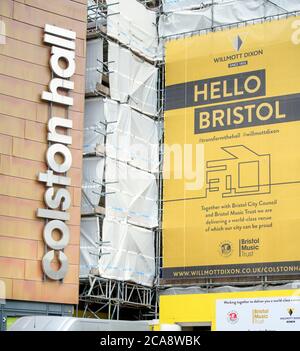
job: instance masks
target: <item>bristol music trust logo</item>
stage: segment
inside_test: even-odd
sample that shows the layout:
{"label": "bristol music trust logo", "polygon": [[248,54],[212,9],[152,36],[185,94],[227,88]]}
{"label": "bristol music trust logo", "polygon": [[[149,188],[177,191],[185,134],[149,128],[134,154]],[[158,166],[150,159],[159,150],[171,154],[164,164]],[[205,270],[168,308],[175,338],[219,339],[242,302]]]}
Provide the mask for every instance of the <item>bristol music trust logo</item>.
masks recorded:
{"label": "bristol music trust logo", "polygon": [[232,253],[232,243],[229,241],[224,241],[219,244],[219,251],[220,255],[222,255],[224,257],[229,257]]}

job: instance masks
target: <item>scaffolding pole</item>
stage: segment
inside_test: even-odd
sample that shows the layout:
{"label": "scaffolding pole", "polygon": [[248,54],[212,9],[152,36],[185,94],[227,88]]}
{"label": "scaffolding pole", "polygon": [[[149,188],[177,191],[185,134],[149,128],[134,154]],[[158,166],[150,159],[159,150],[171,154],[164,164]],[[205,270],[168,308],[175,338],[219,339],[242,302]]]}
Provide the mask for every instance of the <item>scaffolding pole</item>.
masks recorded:
{"label": "scaffolding pole", "polygon": [[[161,255],[161,232],[162,226],[161,221],[162,217],[162,177],[163,137],[159,140],[160,160],[159,171],[156,176],[159,197],[158,202],[158,215],[159,223],[158,228],[154,229],[155,241],[155,276],[153,288],[130,282],[105,278],[94,272],[86,277],[82,277],[80,283],[81,291],[79,299],[83,307],[83,317],[101,318],[101,313],[106,312],[108,319],[119,319],[121,309],[133,309],[140,312],[141,319],[158,319],[158,289]],[[158,111],[157,115],[149,117],[156,121],[158,128],[161,128],[160,135],[163,135],[163,128],[162,124],[163,120],[164,82],[164,62],[158,61],[152,61],[124,44],[113,38],[107,36],[107,5],[105,0],[94,0],[88,7],[88,19],[87,36],[88,40],[100,37],[104,39],[104,45],[103,62],[108,61],[107,54],[109,40],[130,51],[142,60],[151,64],[159,68],[157,92],[158,100]],[[109,86],[109,74],[103,71],[102,81],[97,85],[95,91],[86,93],[86,98],[101,96],[104,98],[110,97]],[[146,7],[157,8],[161,8],[161,1],[140,1]],[[104,175],[101,194],[100,204],[104,203],[105,186],[106,180]],[[90,213],[86,216],[98,216],[100,224],[101,229],[104,217],[98,213]],[[107,125],[104,134],[104,145],[106,145]],[[104,146],[103,158],[107,157]],[[102,241],[102,231],[100,228],[100,241]],[[83,156],[86,157],[92,157],[91,153]],[[100,255],[102,254],[100,246]],[[159,17],[157,14],[157,22]],[[100,156],[95,153],[95,156]]]}

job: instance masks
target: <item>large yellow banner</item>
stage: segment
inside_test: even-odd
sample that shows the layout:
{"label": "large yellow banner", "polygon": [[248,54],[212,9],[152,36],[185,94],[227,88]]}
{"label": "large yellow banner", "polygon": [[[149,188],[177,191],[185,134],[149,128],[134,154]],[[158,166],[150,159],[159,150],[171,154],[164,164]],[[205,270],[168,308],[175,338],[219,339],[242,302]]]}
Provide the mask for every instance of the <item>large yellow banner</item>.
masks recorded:
{"label": "large yellow banner", "polygon": [[285,19],[169,41],[166,46],[166,91],[163,232],[163,279],[191,279],[209,277],[220,277],[300,274],[300,268],[300,17]]}

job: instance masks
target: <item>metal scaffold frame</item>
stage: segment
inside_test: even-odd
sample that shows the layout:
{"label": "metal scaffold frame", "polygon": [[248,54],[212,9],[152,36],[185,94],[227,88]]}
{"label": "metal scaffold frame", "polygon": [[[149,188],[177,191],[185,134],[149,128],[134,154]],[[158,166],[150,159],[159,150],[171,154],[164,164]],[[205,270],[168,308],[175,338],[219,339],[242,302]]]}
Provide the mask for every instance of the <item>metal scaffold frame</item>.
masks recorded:
{"label": "metal scaffold frame", "polygon": [[[157,176],[158,188],[158,226],[155,230],[155,255],[156,259],[155,272],[156,277],[153,289],[132,283],[103,278],[96,275],[91,275],[86,279],[81,280],[82,289],[79,300],[84,304],[84,316],[90,315],[99,318],[99,312],[108,311],[108,319],[119,319],[121,308],[132,308],[136,310],[147,310],[149,314],[143,314],[141,318],[158,318],[158,299],[160,291],[174,286],[180,288],[195,286],[205,289],[208,293],[213,288],[227,285],[241,287],[254,286],[260,283],[265,289],[269,286],[285,284],[293,281],[286,277],[270,279],[271,277],[259,276],[244,280],[238,279],[227,281],[223,279],[211,279],[207,278],[183,283],[178,281],[164,281],[159,277],[162,265],[162,230],[163,208],[163,169],[164,147],[164,121],[165,99],[164,93],[165,79],[165,44],[166,40],[201,34],[260,22],[278,18],[278,19],[296,15],[298,12],[289,12],[279,15],[253,19],[246,21],[218,26],[214,24],[214,7],[215,1],[212,0],[211,8],[212,14],[212,25],[208,28],[159,38],[163,43],[163,51],[161,60],[153,62],[133,50],[116,39],[108,36],[106,28],[107,14],[107,6],[104,0],[95,0],[95,4],[89,8],[88,23],[93,24],[88,26],[87,35],[88,39],[99,38],[104,39],[104,46],[107,51],[107,42],[113,42],[129,50],[135,55],[159,68],[159,76],[157,89],[158,93],[158,113],[153,118],[158,122],[161,132],[159,151],[159,158],[160,164]],[[104,52],[103,67],[103,81],[105,85],[100,87],[87,97],[109,96],[109,76],[107,56]],[[162,5],[161,1],[141,1],[147,8],[156,6],[157,16],[157,24],[160,16],[165,14]],[[103,214],[97,213],[98,217],[103,220]],[[271,1],[265,0],[265,4]],[[102,156],[105,157],[105,151]],[[103,187],[101,192],[105,191]]]}
{"label": "metal scaffold frame", "polygon": [[[153,287],[143,286],[135,283],[104,278],[96,274],[91,274],[87,277],[81,278],[80,282],[81,290],[79,299],[84,308],[83,317],[91,317],[100,318],[100,313],[105,312],[108,319],[119,319],[121,308],[132,309],[139,313],[141,319],[158,319],[158,288],[161,259],[161,234],[162,226],[161,222],[162,214],[162,169],[163,147],[163,136],[159,146],[160,154],[160,164],[157,176],[159,199],[158,213],[159,223],[158,227],[154,229],[155,239],[155,278]],[[88,16],[87,39],[91,39],[100,38],[104,39],[104,50],[107,51],[107,42],[111,41],[130,51],[144,61],[152,64],[159,68],[158,81],[158,115],[151,117],[157,122],[161,129],[161,135],[163,135],[163,129],[162,125],[163,121],[164,81],[164,62],[160,61],[151,61],[117,40],[107,36],[106,24],[107,18],[107,5],[105,0],[94,0],[94,4],[88,6]],[[103,76],[102,81],[105,85],[98,85],[96,91],[88,93],[87,98],[100,96],[105,97],[109,97],[109,74],[107,64],[107,53],[104,51],[103,66]],[[104,218],[104,214],[98,212],[99,208],[92,213],[83,215],[83,217],[98,216],[101,225]],[[160,1],[146,0],[141,2],[147,7],[155,7]],[[101,187],[101,195],[105,194],[105,179]],[[100,245],[102,238],[102,230],[100,230]],[[105,150],[101,156],[106,157]],[[100,246],[100,257],[101,255],[101,244]],[[84,156],[91,156],[90,153]]]}
{"label": "metal scaffold frame", "polygon": [[119,319],[120,313],[120,308],[124,306],[137,309],[142,308],[147,308],[150,314],[155,314],[155,290],[144,286],[123,281],[114,280],[92,275],[89,275],[89,284],[86,284],[83,291],[80,296],[80,300],[85,304],[83,317],[87,316],[88,312],[92,314],[94,317],[99,318],[98,313],[108,308],[108,319]]}
{"label": "metal scaffold frame", "polygon": [[[254,18],[247,20],[241,21],[225,24],[217,24],[215,17],[215,6],[218,6],[220,4],[215,0],[211,0],[211,3],[205,4],[196,8],[192,7],[185,11],[191,11],[203,8],[211,8],[211,25],[205,28],[184,32],[182,32],[162,37],[159,38],[164,41],[171,40],[175,40],[181,38],[205,34],[216,31],[246,26],[248,25],[261,23],[267,21],[274,20],[278,20],[298,15],[300,14],[300,11],[289,11],[285,8],[281,6],[270,0],[263,0],[263,16]],[[283,11],[283,13],[271,15],[267,15],[266,10],[266,5],[270,4],[279,9]],[[161,5],[161,10],[160,15],[165,15],[172,12],[164,12]],[[173,12],[177,11],[172,11]]]}

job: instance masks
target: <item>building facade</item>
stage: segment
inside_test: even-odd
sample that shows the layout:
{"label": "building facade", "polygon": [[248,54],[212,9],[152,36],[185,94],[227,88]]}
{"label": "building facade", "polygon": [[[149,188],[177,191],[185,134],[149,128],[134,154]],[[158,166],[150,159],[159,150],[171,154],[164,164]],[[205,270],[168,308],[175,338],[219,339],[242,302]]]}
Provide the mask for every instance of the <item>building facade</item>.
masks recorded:
{"label": "building facade", "polygon": [[[182,0],[145,1],[129,0],[0,0],[0,331],[13,318],[26,315],[74,315],[74,307],[81,303],[83,317],[155,319],[159,315],[162,330],[171,324],[186,330],[208,329],[221,330],[298,327],[299,279],[300,264],[297,233],[298,156],[289,150],[297,148],[298,61],[300,37],[299,3],[295,0],[210,1]],[[187,144],[200,148],[200,156],[190,157],[191,167],[185,167],[189,156],[184,161],[184,173],[177,177],[178,163],[168,168],[166,146],[181,145],[180,162]],[[280,133],[270,132],[271,127],[278,123]],[[172,177],[161,179],[166,169]],[[286,53],[290,64],[282,66]],[[231,133],[242,134],[235,138]]]}
{"label": "building facade", "polygon": [[[86,19],[87,5],[86,0],[57,0],[48,2],[37,0],[19,1],[5,0],[0,3],[1,40],[0,47],[0,226],[0,279],[6,303],[1,305],[3,315],[42,313],[71,314],[73,305],[78,303],[81,182],[82,154],[82,137],[84,102],[85,50],[86,32]],[[50,219],[38,218],[38,209],[46,209],[44,195],[49,185],[39,181],[39,174],[51,169],[47,163],[47,151],[53,142],[47,140],[49,129],[48,121],[51,117],[72,120],[72,129],[64,129],[58,124],[57,133],[61,135],[68,134],[72,137],[72,144],[68,146],[72,156],[72,165],[64,175],[71,179],[67,188],[71,202],[68,209],[70,217],[65,223],[69,230],[68,244],[63,251],[68,260],[68,268],[63,280],[57,281],[48,278],[43,269],[43,258],[49,249],[45,246],[44,233],[45,226]],[[54,76],[53,63],[49,61],[53,54],[53,47],[64,48],[59,39],[68,39],[61,36],[64,32],[56,32],[56,28],[61,28],[74,35],[75,56],[73,58],[76,68],[70,79],[74,82],[74,89],[70,90],[61,89],[59,93],[73,98],[72,106],[43,99],[43,92],[51,91],[50,82]],[[54,44],[47,42],[45,30],[46,25],[54,26]],[[61,57],[56,59],[64,70],[72,64]],[[54,271],[59,269],[61,262],[54,258],[52,263]],[[54,227],[53,235],[58,240],[59,234]],[[61,157],[59,149],[53,158]],[[67,160],[56,160],[59,165]],[[54,184],[56,191],[59,184]]]}

